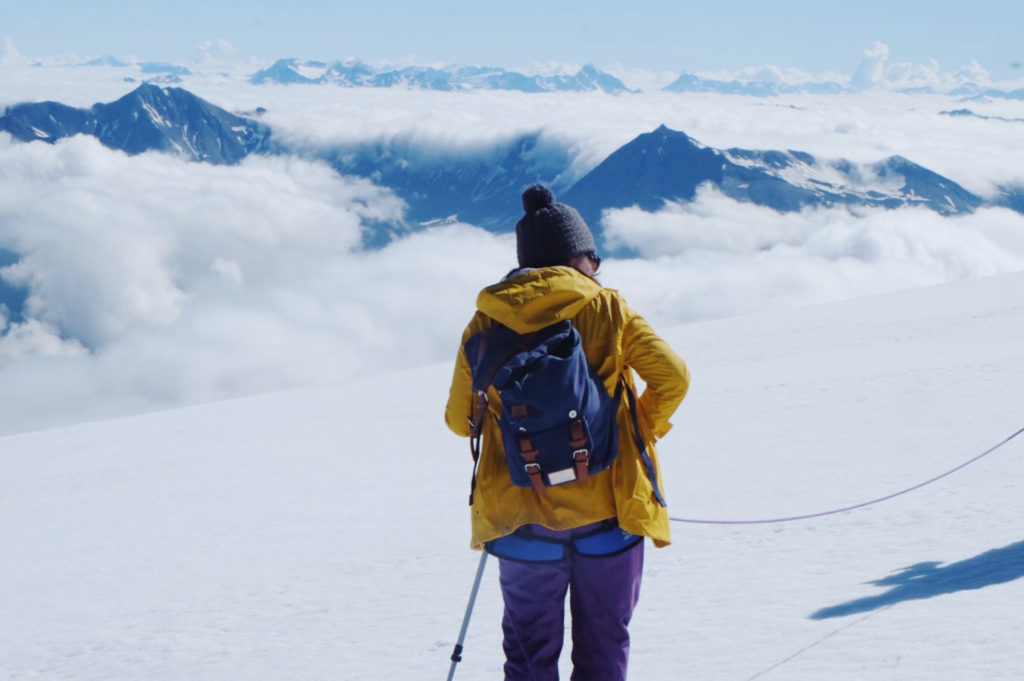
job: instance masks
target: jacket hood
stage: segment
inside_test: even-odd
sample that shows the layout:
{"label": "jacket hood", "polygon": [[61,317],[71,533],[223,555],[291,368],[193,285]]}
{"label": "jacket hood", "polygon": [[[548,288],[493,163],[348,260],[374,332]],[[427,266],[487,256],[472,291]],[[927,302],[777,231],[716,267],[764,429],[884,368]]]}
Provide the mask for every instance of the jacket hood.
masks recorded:
{"label": "jacket hood", "polygon": [[562,320],[572,318],[602,290],[601,284],[571,267],[565,266],[556,266],[522,271],[481,291],[477,299],[477,306],[480,311],[504,325],[521,334],[533,332]]}

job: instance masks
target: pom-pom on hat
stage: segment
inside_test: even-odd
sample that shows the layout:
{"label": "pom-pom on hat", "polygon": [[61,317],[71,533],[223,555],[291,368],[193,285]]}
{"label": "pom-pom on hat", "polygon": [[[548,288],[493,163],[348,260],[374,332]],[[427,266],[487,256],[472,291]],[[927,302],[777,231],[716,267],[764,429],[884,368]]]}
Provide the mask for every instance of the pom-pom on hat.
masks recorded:
{"label": "pom-pom on hat", "polygon": [[543,267],[566,264],[576,256],[596,252],[596,246],[592,233],[578,212],[572,206],[555,202],[555,197],[549,188],[541,184],[536,184],[527,188],[521,196],[525,215],[516,225],[518,263],[520,267]]}

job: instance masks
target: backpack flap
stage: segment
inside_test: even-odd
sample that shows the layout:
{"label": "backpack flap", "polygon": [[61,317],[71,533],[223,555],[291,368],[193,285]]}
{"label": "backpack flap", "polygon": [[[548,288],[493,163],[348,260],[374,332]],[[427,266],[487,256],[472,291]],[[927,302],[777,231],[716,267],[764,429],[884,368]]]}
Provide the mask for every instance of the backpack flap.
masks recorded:
{"label": "backpack flap", "polygon": [[501,395],[502,409],[499,424],[511,479],[516,486],[533,487],[541,493],[546,487],[581,480],[610,466],[618,452],[618,439],[615,419],[619,399],[608,395],[601,380],[587,363],[579,334],[569,321],[562,321],[532,334],[521,336],[500,325],[467,341],[467,357],[473,349],[479,361],[473,367],[474,387],[493,385]]}

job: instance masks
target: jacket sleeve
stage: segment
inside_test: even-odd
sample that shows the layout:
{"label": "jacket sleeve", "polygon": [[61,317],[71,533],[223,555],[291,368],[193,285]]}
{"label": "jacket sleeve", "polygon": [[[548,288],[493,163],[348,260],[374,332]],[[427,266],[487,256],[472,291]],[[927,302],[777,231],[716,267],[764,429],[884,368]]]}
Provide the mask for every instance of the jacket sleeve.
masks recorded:
{"label": "jacket sleeve", "polygon": [[472,380],[469,366],[464,349],[460,346],[456,361],[445,412],[445,421],[449,429],[458,435],[466,437],[470,436],[470,428],[469,421],[471,417],[472,405]]}
{"label": "jacket sleeve", "polygon": [[477,311],[472,318],[463,333],[457,355],[447,403],[445,411],[445,423],[451,431],[460,436],[469,437],[474,398],[472,393],[473,387],[471,370],[465,350],[465,345],[472,335],[481,331],[489,325],[488,317]]}
{"label": "jacket sleeve", "polygon": [[687,394],[690,382],[690,375],[684,360],[662,339],[657,335],[646,321],[632,310],[628,310],[622,338],[622,345],[626,365],[632,368],[646,384],[645,391],[638,397],[638,409],[640,417],[656,438],[662,438],[671,428],[670,418]]}

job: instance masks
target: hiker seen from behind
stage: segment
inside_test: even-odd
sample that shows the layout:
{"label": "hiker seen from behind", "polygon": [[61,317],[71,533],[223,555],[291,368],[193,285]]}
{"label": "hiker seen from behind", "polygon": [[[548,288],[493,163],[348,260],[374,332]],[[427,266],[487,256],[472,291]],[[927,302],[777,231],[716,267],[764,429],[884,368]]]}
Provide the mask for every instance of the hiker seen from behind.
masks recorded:
{"label": "hiker seen from behind", "polygon": [[[565,596],[570,598],[573,681],[625,680],[630,642],[628,626],[639,597],[645,536],[659,548],[670,543],[669,520],[654,441],[670,431],[670,418],[687,393],[690,377],[685,363],[616,290],[603,287],[595,278],[601,262],[591,230],[573,207],[557,202],[547,186],[533,185],[522,194],[525,215],[516,225],[518,268],[479,294],[476,312],[462,336],[445,415],[449,429],[470,439],[475,469],[471,492],[472,546],[497,556],[504,611],[502,623],[506,681],[548,681],[557,679],[564,629]],[[637,397],[633,372],[646,384]]]}

